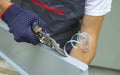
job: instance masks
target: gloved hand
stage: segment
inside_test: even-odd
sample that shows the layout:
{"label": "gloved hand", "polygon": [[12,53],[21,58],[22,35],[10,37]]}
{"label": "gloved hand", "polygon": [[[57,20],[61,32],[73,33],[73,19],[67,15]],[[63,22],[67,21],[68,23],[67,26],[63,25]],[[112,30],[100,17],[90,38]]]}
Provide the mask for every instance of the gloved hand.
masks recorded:
{"label": "gloved hand", "polygon": [[34,22],[37,22],[42,29],[42,31],[47,32],[47,24],[36,14],[34,12],[22,9],[19,7],[15,5],[13,5],[3,14],[2,19],[4,21],[8,24],[9,30],[12,34],[13,32],[14,38],[17,42],[25,42],[30,43],[34,45],[38,44],[39,42],[39,41],[35,36],[35,35],[32,30],[32,28],[31,28]]}

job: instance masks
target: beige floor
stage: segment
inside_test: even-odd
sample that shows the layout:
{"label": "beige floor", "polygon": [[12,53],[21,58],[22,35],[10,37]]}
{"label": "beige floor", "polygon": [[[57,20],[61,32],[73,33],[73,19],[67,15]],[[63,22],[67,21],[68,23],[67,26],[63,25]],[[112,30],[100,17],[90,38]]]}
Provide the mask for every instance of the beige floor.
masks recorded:
{"label": "beige floor", "polygon": [[17,71],[13,68],[1,58],[0,59],[0,75],[21,75],[17,72],[15,72]]}

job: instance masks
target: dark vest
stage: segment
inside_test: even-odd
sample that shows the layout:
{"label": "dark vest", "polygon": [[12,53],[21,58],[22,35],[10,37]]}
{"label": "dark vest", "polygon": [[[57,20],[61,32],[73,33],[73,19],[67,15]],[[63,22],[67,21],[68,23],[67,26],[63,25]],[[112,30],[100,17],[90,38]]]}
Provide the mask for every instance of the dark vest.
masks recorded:
{"label": "dark vest", "polygon": [[63,47],[65,43],[69,40],[70,40],[71,37],[80,30],[80,24],[79,20],[83,18],[84,12],[85,0],[11,0],[14,2],[18,5],[25,9],[31,10],[38,14],[39,14],[40,17],[44,20],[45,20],[48,25],[47,27],[49,31],[50,36],[56,40],[61,46],[62,47]]}

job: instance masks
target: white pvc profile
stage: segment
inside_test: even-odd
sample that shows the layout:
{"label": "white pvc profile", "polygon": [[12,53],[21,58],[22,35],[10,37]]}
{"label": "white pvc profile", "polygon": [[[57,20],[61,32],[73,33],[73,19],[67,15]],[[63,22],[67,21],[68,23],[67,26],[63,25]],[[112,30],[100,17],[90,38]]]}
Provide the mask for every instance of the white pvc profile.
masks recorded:
{"label": "white pvc profile", "polygon": [[[44,54],[45,53],[47,52],[49,54],[53,57],[57,57],[57,59],[61,59],[59,60],[64,61],[68,63],[69,65],[70,63],[72,67],[73,66],[77,69],[83,72],[85,72],[85,75],[88,75],[87,71],[88,73],[88,65],[72,57],[68,55],[68,57],[65,57],[61,56],[49,48],[44,45],[39,47],[42,48],[40,52]],[[6,56],[7,54],[6,53],[4,54],[1,52],[0,52],[0,56],[5,60],[11,65],[22,75],[27,75],[29,74],[27,73],[32,74],[27,70],[28,73],[25,72],[27,67],[25,69],[25,65],[24,67],[24,71],[23,68],[22,70],[23,66],[22,67],[20,66],[24,64],[21,64],[19,66],[17,65],[18,63],[15,64],[14,62],[16,61],[9,60],[13,58],[11,58]],[[9,29],[7,26],[7,24],[6,26],[4,22],[0,22],[0,27],[6,30],[10,30]],[[5,51],[4,50],[0,50],[1,51]],[[39,60],[41,60],[40,58]]]}

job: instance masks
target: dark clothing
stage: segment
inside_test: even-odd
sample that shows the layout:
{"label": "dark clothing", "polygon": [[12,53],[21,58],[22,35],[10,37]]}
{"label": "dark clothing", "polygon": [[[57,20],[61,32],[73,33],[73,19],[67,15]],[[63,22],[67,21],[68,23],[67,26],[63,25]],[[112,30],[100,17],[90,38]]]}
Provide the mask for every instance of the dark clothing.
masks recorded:
{"label": "dark clothing", "polygon": [[47,26],[47,27],[49,31],[50,36],[56,40],[60,45],[62,47],[63,47],[65,43],[69,40],[70,40],[71,37],[80,30],[80,24],[79,20],[83,18],[84,12],[85,0],[11,0],[14,2],[18,5],[25,9],[31,10],[38,14],[39,14],[40,17],[44,20],[45,20],[48,25]]}

